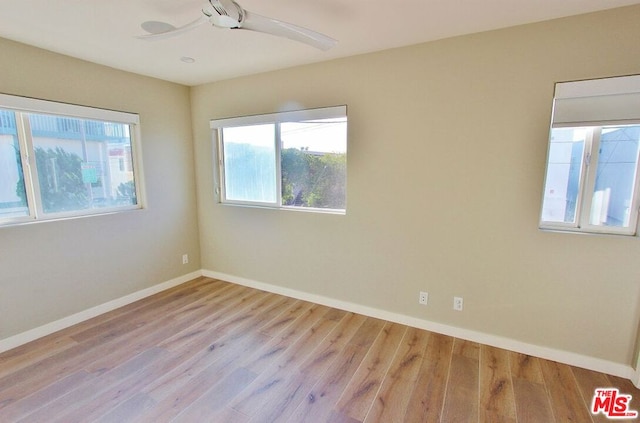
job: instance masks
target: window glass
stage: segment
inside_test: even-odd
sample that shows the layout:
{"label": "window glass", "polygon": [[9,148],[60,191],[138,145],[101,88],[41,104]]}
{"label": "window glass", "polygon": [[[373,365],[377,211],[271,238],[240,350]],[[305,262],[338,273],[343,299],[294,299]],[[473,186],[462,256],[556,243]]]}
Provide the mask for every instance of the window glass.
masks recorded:
{"label": "window glass", "polygon": [[225,192],[227,200],[236,201],[246,201],[262,203],[275,203],[277,199],[276,170],[275,126],[270,124],[224,128],[222,134],[224,157]]}
{"label": "window glass", "polygon": [[28,216],[29,214],[25,184],[22,170],[20,146],[18,140],[15,116],[13,112],[5,110],[0,110],[0,219],[5,218],[24,216]]}
{"label": "window glass", "polygon": [[599,226],[629,227],[630,223],[630,213],[636,181],[640,133],[640,125],[630,125],[626,126],[614,126],[602,127],[594,187],[592,195],[589,224]]}
{"label": "window glass", "polygon": [[550,141],[541,220],[543,225],[550,224],[566,225],[580,230],[613,233],[635,233],[636,217],[635,209],[638,173],[638,159],[640,151],[640,124],[637,125],[616,125],[552,129]]}
{"label": "window glass", "polygon": [[132,154],[130,130],[129,125],[125,124],[40,114],[28,114],[36,163],[38,183],[43,213],[58,213],[90,209],[109,208],[137,204]]}
{"label": "window glass", "polygon": [[283,206],[306,207],[336,209],[346,209],[346,118],[337,118],[298,122],[287,122],[281,124],[281,133],[282,149],[281,154],[282,202]]}
{"label": "window glass", "polygon": [[588,128],[554,128],[551,133],[548,156],[547,173],[545,183],[542,216],[542,221],[576,223],[576,212],[583,162],[585,139]]}

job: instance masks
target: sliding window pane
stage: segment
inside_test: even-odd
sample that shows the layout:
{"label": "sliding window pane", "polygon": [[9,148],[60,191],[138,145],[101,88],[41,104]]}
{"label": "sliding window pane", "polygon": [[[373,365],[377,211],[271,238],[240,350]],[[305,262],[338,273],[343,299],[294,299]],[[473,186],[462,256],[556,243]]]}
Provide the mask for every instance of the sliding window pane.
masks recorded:
{"label": "sliding window pane", "polygon": [[0,219],[25,216],[29,215],[28,205],[23,172],[21,161],[21,154],[17,134],[16,120],[14,112],[0,109]]}
{"label": "sliding window pane", "polygon": [[74,212],[83,210],[112,208],[137,205],[132,153],[130,127],[126,124],[64,117],[51,115],[29,114],[29,126],[31,131],[37,167],[40,196],[44,213]]}
{"label": "sliding window pane", "polygon": [[281,154],[282,189],[282,205],[286,206],[315,208],[336,209],[344,210],[346,206],[346,182],[347,118],[341,118],[281,123],[281,130],[282,149]]}
{"label": "sliding window pane", "polygon": [[270,124],[223,128],[222,133],[223,157],[224,165],[225,199],[232,201],[243,201],[261,203],[277,203],[276,170],[275,125]]}
{"label": "sliding window pane", "polygon": [[631,125],[629,126],[611,126],[603,127],[600,139],[600,146],[597,165],[595,169],[596,175],[594,191],[593,190],[589,221],[591,225],[621,227],[629,227],[631,210],[638,166],[638,157],[640,141],[640,125]]}
{"label": "sliding window pane", "polygon": [[577,218],[577,206],[582,174],[585,139],[591,128],[554,128],[551,133],[549,148],[547,168],[544,191],[542,218],[543,222],[558,222],[574,224]]}

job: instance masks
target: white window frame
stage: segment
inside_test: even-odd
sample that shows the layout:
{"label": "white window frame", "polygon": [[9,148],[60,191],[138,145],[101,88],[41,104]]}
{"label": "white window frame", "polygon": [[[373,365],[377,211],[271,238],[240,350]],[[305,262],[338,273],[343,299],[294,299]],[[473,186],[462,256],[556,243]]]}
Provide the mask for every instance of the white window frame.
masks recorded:
{"label": "white window frame", "polygon": [[[138,114],[38,99],[4,94],[0,94],[0,109],[7,110],[15,113],[22,168],[27,201],[28,215],[4,218],[0,217],[0,227],[18,224],[46,221],[105,214],[141,209],[145,207],[143,176],[140,141],[140,120]],[[130,131],[132,163],[134,175],[137,204],[120,206],[87,209],[53,213],[44,213],[40,194],[40,189],[32,137],[27,117],[29,113],[51,115],[78,119],[102,121],[128,125]]]}
{"label": "white window frame", "polygon": [[[598,225],[591,224],[590,217],[596,180],[602,127],[620,125],[640,125],[640,75],[556,83],[551,124],[551,131],[556,128],[586,127],[591,129],[585,139],[576,205],[576,222],[556,222],[543,220],[541,211],[539,225],[540,229],[585,233],[637,236],[640,201],[640,158],[636,158],[637,162],[634,186],[629,209],[629,227]],[[551,132],[546,164],[548,167],[551,148]],[[543,187],[547,187],[546,174]]]}
{"label": "white window frame", "polygon": [[[217,165],[214,174],[215,190],[218,200],[221,204],[256,207],[338,214],[346,214],[346,209],[335,209],[291,206],[282,205],[281,145],[280,138],[280,123],[337,118],[343,118],[347,116],[347,109],[345,105],[283,112],[255,115],[218,119],[214,119],[210,121],[214,146],[214,161]],[[227,198],[225,189],[224,154],[224,145],[221,131],[225,128],[259,125],[261,124],[275,124],[275,130],[274,144],[275,148],[276,190],[276,200],[272,202],[266,202],[242,200],[235,200]]]}

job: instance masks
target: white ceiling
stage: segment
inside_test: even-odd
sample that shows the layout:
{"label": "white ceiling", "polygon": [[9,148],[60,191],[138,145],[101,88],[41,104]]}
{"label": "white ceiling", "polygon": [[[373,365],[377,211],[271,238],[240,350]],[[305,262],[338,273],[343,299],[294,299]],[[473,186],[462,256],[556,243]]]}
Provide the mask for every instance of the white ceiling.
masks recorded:
{"label": "white ceiling", "polygon": [[[244,9],[321,32],[339,40],[338,46],[326,52],[285,39],[250,31],[219,29],[206,24],[176,38],[154,41],[141,40],[134,37],[143,34],[140,24],[151,19],[179,26],[198,18],[207,0],[2,0],[0,7],[0,36],[60,53],[116,68],[187,85],[194,85],[251,74],[455,36],[640,3],[638,0],[335,0],[238,0]],[[192,57],[196,62],[188,64],[180,60],[184,56]]]}

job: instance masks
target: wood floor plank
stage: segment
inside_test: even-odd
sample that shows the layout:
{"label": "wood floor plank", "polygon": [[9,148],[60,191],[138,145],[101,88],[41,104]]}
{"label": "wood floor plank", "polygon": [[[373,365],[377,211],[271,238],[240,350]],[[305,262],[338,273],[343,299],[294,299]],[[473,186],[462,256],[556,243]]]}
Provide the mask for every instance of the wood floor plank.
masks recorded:
{"label": "wood floor plank", "polygon": [[259,330],[268,336],[273,337],[282,332],[287,327],[291,325],[299,316],[303,314],[313,306],[314,304],[303,301],[296,301],[290,305],[290,307],[285,310],[279,315],[270,321],[266,322]]}
{"label": "wood floor plank", "polygon": [[84,371],[80,371],[71,374],[38,391],[24,398],[19,399],[5,407],[0,408],[0,422],[12,422],[17,421],[33,413],[39,409],[66,395],[81,384],[94,376]]}
{"label": "wood floor plank", "polygon": [[[581,396],[586,407],[590,408],[594,394],[596,389],[601,388],[605,388],[612,387],[606,375],[589,371],[587,370],[575,367],[571,367],[572,372],[576,380]],[[599,423],[610,422],[610,420],[602,414],[592,415],[593,422]]]}
{"label": "wood floor plank", "polygon": [[36,340],[31,343],[20,346],[4,353],[0,354],[0,379],[25,367],[34,365],[37,362],[62,352],[75,346],[79,343],[69,336],[49,335],[49,336]]}
{"label": "wood floor plank", "polygon": [[480,344],[474,342],[463,340],[464,339],[455,338],[454,341],[452,354],[468,358],[472,360],[478,361],[480,353]]}
{"label": "wood floor plank", "polygon": [[408,328],[406,326],[392,323],[386,323],[383,329],[368,352],[362,364],[348,385],[335,408],[337,414],[359,421],[364,421],[388,370],[404,336]]}
{"label": "wood floor plank", "polygon": [[[583,423],[592,422],[591,414],[586,407],[579,393],[579,389],[570,367],[566,365],[546,360],[540,362],[545,381],[545,385],[549,396],[553,413],[557,422],[578,422]],[[566,395],[567,392],[571,392],[578,393],[578,395]]]}
{"label": "wood floor plank", "polygon": [[370,317],[368,317],[357,332],[352,339],[349,340],[349,344],[357,347],[370,348],[380,334],[380,332],[384,329],[386,322],[382,320]]}
{"label": "wood floor plank", "polygon": [[212,331],[201,331],[207,336],[194,338],[189,336],[189,341],[180,348],[173,344],[173,352],[181,359],[181,363],[171,368],[143,390],[158,403],[145,417],[152,421],[156,419],[179,414],[202,394],[202,384],[206,384],[211,378],[222,377],[228,363],[233,361],[238,354],[245,354],[265,342],[265,336],[254,335],[248,329],[258,324],[262,319],[262,315],[269,315],[277,312],[279,305],[285,303],[276,297],[267,294],[261,293],[254,298],[255,302],[246,303],[246,309],[236,309],[238,318],[235,313],[229,313],[230,319]]}
{"label": "wood floor plank", "polygon": [[197,291],[201,285],[209,286],[226,285],[224,284],[233,285],[225,282],[208,278],[200,277],[175,287],[159,292],[140,301],[136,301],[79,323],[69,328],[65,329],[65,333],[69,336],[73,336],[97,325],[105,323],[113,319],[126,319],[126,316],[132,316],[145,310],[163,308],[171,305],[172,299],[181,297]]}
{"label": "wood floor plank", "polygon": [[359,346],[350,345],[341,351],[334,364],[325,375],[313,387],[305,396],[305,398],[294,411],[290,420],[301,423],[306,422],[313,423],[328,422],[332,421],[331,416],[333,412],[333,406],[339,397],[366,355],[367,349]]}
{"label": "wood floor plank", "polygon": [[443,406],[453,347],[453,337],[432,333],[430,337],[412,394],[407,412],[404,419],[406,422],[419,423],[432,423],[440,422]]}
{"label": "wood floor plank", "polygon": [[[291,399],[283,395],[291,395],[291,385],[295,386],[293,394],[301,394],[295,388],[300,378],[295,368],[302,364],[307,358],[338,325],[348,313],[337,311],[331,311],[324,316],[302,337],[283,354],[279,357],[266,369],[259,376],[231,405],[236,410],[253,418],[259,413],[263,416],[270,415],[276,416],[282,408],[282,401],[288,403]],[[265,404],[268,404],[268,409],[265,409]]]}
{"label": "wood floor plank", "polygon": [[126,362],[103,374],[98,378],[92,378],[85,382],[78,385],[71,391],[64,396],[60,397],[26,417],[25,421],[35,422],[44,421],[50,422],[57,421],[74,421],[64,418],[64,416],[72,413],[84,406],[101,406],[101,403],[92,401],[93,398],[113,386],[124,383],[136,377],[137,372],[149,362],[160,357],[164,352],[158,348],[154,348]]}
{"label": "wood floor plank", "polygon": [[203,395],[206,393],[208,387],[224,379],[236,369],[234,363],[238,355],[248,354],[265,342],[266,336],[258,333],[239,338],[228,348],[222,353],[214,357],[206,356],[199,356],[199,360],[187,367],[178,366],[179,371],[173,372],[171,376],[164,379],[160,385],[149,384],[154,387],[147,394],[157,402],[155,407],[144,415],[141,421],[153,423],[153,422],[170,420],[186,410]]}
{"label": "wood floor plank", "polygon": [[330,422],[334,405],[340,397],[346,386],[357,370],[369,349],[384,326],[384,322],[377,319],[368,318],[358,330],[346,347],[338,350],[338,355],[329,369],[321,375],[306,375],[312,379],[318,378],[318,382],[313,387],[304,400],[296,409],[290,419],[291,421],[316,423],[321,422]]}
{"label": "wood floor plank", "polygon": [[480,388],[479,421],[489,423],[516,423],[515,401],[510,368],[509,363],[509,355],[507,351],[489,346],[482,345],[480,349],[480,369],[479,378]]}
{"label": "wood floor plank", "polygon": [[[222,333],[228,333],[232,332],[233,328],[242,323],[253,319],[254,317],[259,316],[261,322],[267,321],[278,315],[297,300],[272,294],[263,293],[258,302],[253,304],[241,313],[237,313],[230,319],[225,319],[211,328]],[[261,324],[253,322],[252,328]]]}
{"label": "wood floor plank", "polygon": [[334,410],[333,410],[329,418],[328,423],[362,423],[362,421],[358,420],[355,419],[349,416],[343,414]]}
{"label": "wood floor plank", "polygon": [[204,287],[200,287],[197,291],[198,295],[195,300],[171,313],[172,317],[177,321],[188,320],[192,322],[198,321],[191,316],[198,316],[201,309],[206,309],[211,312],[231,305],[237,299],[246,299],[254,294],[259,294],[258,292],[239,286],[229,284],[209,292],[203,291]]}
{"label": "wood floor plank", "polygon": [[157,345],[165,339],[162,332],[155,330],[163,325],[170,325],[176,330],[181,330],[189,323],[183,320],[182,323],[175,322],[170,316],[165,318],[159,319],[155,323],[147,325],[145,327],[128,334],[120,336],[117,340],[105,344],[106,348],[99,349],[100,355],[96,357],[91,361],[83,364],[83,369],[93,373],[102,373],[115,367],[120,362],[125,361]]}
{"label": "wood floor plank", "polygon": [[538,358],[527,355],[514,352],[509,352],[509,361],[511,370],[512,378],[525,380],[534,383],[544,385],[544,377],[540,365],[540,361]]}
{"label": "wood floor plank", "polygon": [[[233,318],[217,328],[217,332],[210,333],[211,338],[205,337],[196,346],[193,340],[189,344],[189,349],[182,351],[183,357],[191,357],[182,364],[168,372],[148,387],[148,394],[158,401],[158,405],[150,415],[158,414],[158,418],[172,414],[176,415],[202,395],[201,384],[206,383],[209,378],[221,378],[234,369],[231,365],[240,356],[246,355],[257,349],[268,342],[268,336],[258,333],[252,333],[251,328],[257,326],[266,317],[275,315],[286,302],[276,301],[274,297],[264,294],[262,299],[243,312],[242,318]],[[259,305],[265,306],[263,310]]]}
{"label": "wood floor plank", "polygon": [[[158,318],[169,315],[166,309],[160,308],[151,310],[157,320],[148,320],[148,325],[138,324],[149,317],[145,314],[139,318],[121,322],[121,327],[104,326],[97,320],[93,320],[96,324],[105,327],[110,327],[101,336],[83,337],[83,342],[44,359],[27,368],[19,370],[0,379],[0,393],[5,397],[12,397],[25,390],[40,389],[56,381],[66,374],[84,370],[96,372],[106,372],[118,362],[126,360],[134,356],[145,348],[152,345],[167,336],[159,330],[170,325],[174,329],[180,329],[168,321]],[[172,309],[180,302],[176,301],[170,304]],[[114,318],[109,315],[108,324],[113,323]],[[158,305],[153,297],[149,302]],[[68,330],[74,333],[77,328],[73,327]],[[182,298],[180,292],[174,292],[178,297]],[[131,345],[138,346],[134,350]]]}
{"label": "wood floor plank", "polygon": [[[249,420],[248,416],[244,415],[241,413],[229,407],[225,407],[224,409],[220,410],[213,414],[208,416],[205,421],[209,422],[240,423],[247,423]],[[193,423],[191,422],[184,422],[187,423]]]}
{"label": "wood floor plank", "polygon": [[402,422],[409,406],[409,401],[417,379],[428,343],[430,332],[410,327],[406,332],[399,348],[396,353],[388,373],[382,384],[374,402],[365,419],[364,423],[385,422]]}
{"label": "wood floor plank", "polygon": [[104,338],[114,338],[119,334],[130,330],[134,330],[147,323],[155,320],[160,317],[160,313],[167,314],[180,309],[186,305],[189,305],[199,298],[198,290],[193,286],[189,286],[186,290],[173,290],[171,295],[159,295],[153,298],[147,303],[143,305],[138,305],[130,310],[119,314],[111,313],[108,319],[86,323],[82,323],[70,329],[70,336],[78,342],[82,342],[97,336]]}
{"label": "wood floor plank", "polygon": [[639,410],[640,391],[625,379],[614,377],[417,329],[213,279],[202,277],[130,304],[0,355],[0,419],[1,423],[30,422],[157,422],[292,423],[434,422],[581,423],[609,421],[602,415],[591,416],[590,407],[594,389],[611,387],[632,396],[631,409]]}
{"label": "wood floor plank", "polygon": [[138,393],[117,406],[97,420],[98,423],[118,423],[139,421],[146,411],[153,409],[157,403],[147,395],[143,393]]}
{"label": "wood floor plank", "polygon": [[478,344],[458,339],[454,339],[454,344],[450,367],[444,406],[441,420],[443,423],[452,422],[473,422],[478,421],[479,393],[479,348]]}
{"label": "wood floor plank", "polygon": [[202,319],[192,319],[191,324],[181,330],[175,330],[158,345],[171,351],[180,350],[189,347],[192,343],[199,344],[201,339],[208,338],[210,333],[214,331],[218,333],[222,332],[224,324],[233,326],[237,321],[236,319],[241,319],[251,310],[255,310],[267,305],[276,298],[257,291],[245,291],[239,293],[222,306],[212,308],[209,313],[204,315]]}
{"label": "wood floor plank", "polygon": [[[162,369],[168,366],[175,366],[180,361],[177,357],[164,350],[155,347],[141,354],[152,353],[130,376],[123,378],[109,386],[95,379],[87,388],[93,394],[86,401],[78,400],[74,405],[74,410],[66,413],[57,421],[61,423],[87,421],[97,421],[138,393],[155,379]],[[159,350],[158,355],[154,353]]]}
{"label": "wood floor plank", "polygon": [[306,359],[300,366],[300,371],[312,379],[316,380],[323,376],[324,371],[327,367],[327,363],[331,362],[347,344],[351,342],[367,319],[365,316],[353,313],[348,313],[329,334]]}
{"label": "wood floor plank", "polygon": [[[235,396],[249,385],[258,376],[242,367],[236,369],[227,376],[216,383],[181,413],[176,417],[175,422],[182,422],[187,423],[208,421],[214,415],[225,410],[225,408]],[[249,417],[240,413],[236,413],[246,419]]]}
{"label": "wood floor plank", "polygon": [[517,423],[560,422],[554,418],[549,399],[548,394],[543,384],[535,383],[523,378],[513,379],[514,394],[516,406]]}
{"label": "wood floor plank", "polygon": [[508,352],[510,366],[515,400],[517,421],[520,422],[532,423],[544,421],[554,422],[555,420],[551,406],[549,395],[545,385],[542,369],[538,358],[527,355],[514,352]]}
{"label": "wood floor plank", "polygon": [[267,423],[286,422],[291,414],[304,399],[305,392],[309,390],[314,383],[303,375],[296,369],[289,373],[276,384],[269,387],[268,399],[262,402],[262,406],[259,412],[253,414],[249,422],[252,423]]}
{"label": "wood floor plank", "polygon": [[[269,320],[280,313],[282,309],[293,301],[269,294],[261,293],[255,303],[248,304],[246,309],[217,326],[211,339],[206,337],[197,343],[193,340],[189,343],[189,349],[199,351],[194,360],[189,360],[183,365],[178,366],[175,370],[168,373],[149,387],[148,394],[158,402],[157,406],[145,416],[145,420],[152,421],[159,419],[165,419],[178,415],[188,408],[204,394],[202,386],[207,384],[211,380],[219,380],[232,372],[237,368],[233,364],[239,356],[247,355],[268,342],[268,337],[263,334],[251,332],[251,328],[259,326],[262,321]],[[215,342],[211,343],[213,338]]]}
{"label": "wood floor plank", "polygon": [[290,348],[295,344],[301,342],[300,339],[304,336],[309,337],[309,330],[316,330],[317,325],[321,325],[321,319],[326,318],[330,320],[335,320],[335,314],[326,315],[332,310],[328,307],[317,305],[313,305],[295,319],[290,327],[283,327],[281,332],[274,337],[260,349],[256,349],[253,353],[240,358],[239,365],[258,374],[262,373],[271,366],[274,361],[279,359],[280,356],[286,353],[288,357],[296,351]]}
{"label": "wood floor plank", "polygon": [[[368,339],[374,339],[370,332],[370,325],[366,324],[368,319],[364,316],[348,312],[343,318],[339,320],[335,326],[322,341],[299,365],[294,361],[288,361],[287,366],[297,369],[288,375],[283,375],[280,368],[278,374],[283,377],[284,382],[275,387],[271,394],[275,395],[276,401],[268,401],[259,413],[254,414],[250,422],[254,423],[265,422],[273,423],[291,421],[292,415],[299,405],[309,398],[309,393],[318,380],[328,373],[347,345],[359,346]],[[299,354],[298,357],[303,358],[305,354]],[[294,417],[292,421],[297,421]]]}
{"label": "wood floor plank", "polygon": [[96,357],[91,355],[91,351],[95,348],[101,347],[101,342],[97,341],[89,345],[78,344],[61,352],[46,357],[16,371],[10,372],[4,377],[0,379],[0,404],[7,405],[19,398],[23,397],[36,390],[39,390],[63,378],[68,374],[77,372],[83,370],[83,364],[94,360]]}

